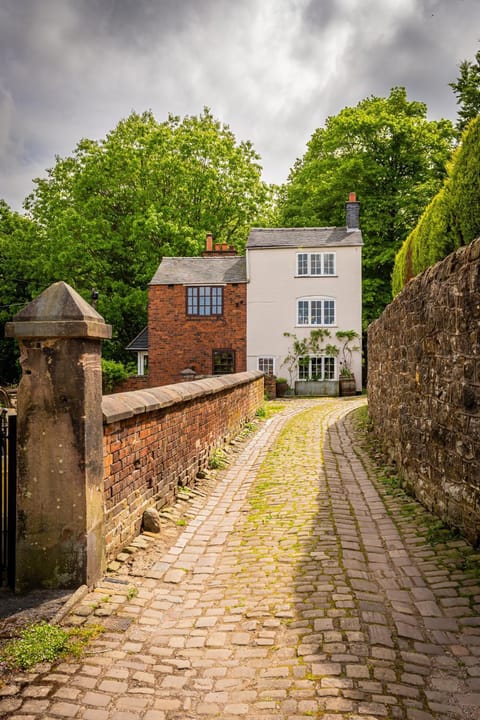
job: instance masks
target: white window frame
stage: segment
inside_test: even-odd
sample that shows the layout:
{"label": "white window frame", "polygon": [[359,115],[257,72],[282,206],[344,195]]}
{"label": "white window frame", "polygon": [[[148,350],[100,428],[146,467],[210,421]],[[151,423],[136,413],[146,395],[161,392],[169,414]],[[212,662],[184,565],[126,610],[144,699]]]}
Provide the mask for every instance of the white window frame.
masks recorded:
{"label": "white window frame", "polygon": [[[337,364],[335,356],[321,355],[322,356],[313,355],[311,356],[305,356],[305,358],[299,358],[298,371],[298,380],[303,381],[307,381],[313,378],[321,380],[335,380],[337,376]],[[308,357],[308,365],[302,363],[302,360],[306,359]],[[313,366],[315,366],[315,372],[314,370]],[[325,377],[327,373],[328,377]]]}
{"label": "white window frame", "polygon": [[148,374],[148,351],[137,351],[137,376],[144,376]]}
{"label": "white window frame", "polygon": [[[336,276],[336,252],[317,252],[313,253],[299,252],[296,255],[296,277],[332,277]],[[327,257],[329,258],[333,257],[333,263],[332,272],[326,272],[326,268],[330,269],[330,261],[327,261]],[[318,262],[319,268],[313,266]]]}
{"label": "white window frame", "polygon": [[[265,374],[270,375],[274,375],[275,373],[275,357],[273,356],[259,356],[257,359],[257,370],[264,373]],[[267,371],[264,369],[260,367],[261,361],[267,361],[270,365],[271,363],[271,371]]]}
{"label": "white window frame", "polygon": [[[332,327],[336,326],[336,299],[331,297],[310,297],[299,297],[296,302],[296,326],[303,327]],[[333,303],[333,320],[330,322],[325,322],[325,315],[326,303]],[[302,320],[306,318],[306,323]],[[305,303],[307,303],[307,307],[305,308]],[[329,316],[331,311],[329,307]],[[305,309],[308,311],[305,314]]]}

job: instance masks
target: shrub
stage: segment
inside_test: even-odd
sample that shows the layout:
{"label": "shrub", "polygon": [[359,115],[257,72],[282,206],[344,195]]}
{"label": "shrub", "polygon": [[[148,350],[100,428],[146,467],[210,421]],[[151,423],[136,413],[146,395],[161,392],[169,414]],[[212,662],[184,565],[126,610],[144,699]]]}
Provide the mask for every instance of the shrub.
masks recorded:
{"label": "shrub", "polygon": [[102,368],[102,389],[104,394],[111,393],[116,384],[130,377],[135,374],[135,370],[131,366],[126,367],[123,363],[112,360],[109,360],[102,358],[101,362]]}
{"label": "shrub", "polygon": [[394,297],[409,280],[462,245],[466,245],[480,235],[480,154],[477,150],[480,146],[480,116],[470,123],[462,138],[462,143],[455,152],[450,165],[447,179],[443,187],[428,205],[416,226],[406,239],[396,257],[392,278],[392,292]]}

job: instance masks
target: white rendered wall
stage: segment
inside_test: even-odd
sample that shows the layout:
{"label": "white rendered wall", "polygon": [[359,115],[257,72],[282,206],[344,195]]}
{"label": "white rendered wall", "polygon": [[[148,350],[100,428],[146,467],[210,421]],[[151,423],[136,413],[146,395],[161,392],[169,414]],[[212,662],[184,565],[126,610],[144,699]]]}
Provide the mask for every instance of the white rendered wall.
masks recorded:
{"label": "white rendered wall", "polygon": [[[287,367],[280,365],[288,352],[291,341],[282,334],[287,331],[301,338],[308,337],[313,327],[296,326],[296,299],[303,297],[331,297],[336,299],[336,325],[328,328],[332,337],[327,341],[340,346],[334,337],[337,330],[356,330],[361,338],[353,344],[361,345],[362,327],[361,323],[362,305],[361,278],[361,246],[336,247],[323,246],[319,248],[254,249],[247,251],[247,265],[249,276],[247,288],[247,370],[257,370],[257,357],[273,356],[275,360],[275,375],[288,378]],[[312,277],[296,277],[296,252],[336,252],[336,276]],[[353,358],[352,367],[357,383],[357,390],[361,390],[362,371],[361,364],[361,352],[356,352]],[[341,357],[337,357],[337,372]]]}

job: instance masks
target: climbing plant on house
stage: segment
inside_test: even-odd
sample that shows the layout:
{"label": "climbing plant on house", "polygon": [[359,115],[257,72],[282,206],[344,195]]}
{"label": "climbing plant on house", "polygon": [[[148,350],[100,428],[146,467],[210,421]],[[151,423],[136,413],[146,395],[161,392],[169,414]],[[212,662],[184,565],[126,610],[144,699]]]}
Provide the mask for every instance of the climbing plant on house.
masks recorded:
{"label": "climbing plant on house", "polygon": [[[311,331],[307,337],[303,338],[298,338],[295,334],[288,332],[284,332],[284,337],[291,338],[291,344],[287,355],[284,359],[281,365],[286,367],[292,388],[298,372],[301,368],[306,369],[304,375],[308,375],[308,370],[310,366],[310,358],[323,356],[330,357],[337,357],[339,353],[338,346],[324,342],[332,336],[328,329],[319,328]],[[308,379],[318,379],[315,375]]]}

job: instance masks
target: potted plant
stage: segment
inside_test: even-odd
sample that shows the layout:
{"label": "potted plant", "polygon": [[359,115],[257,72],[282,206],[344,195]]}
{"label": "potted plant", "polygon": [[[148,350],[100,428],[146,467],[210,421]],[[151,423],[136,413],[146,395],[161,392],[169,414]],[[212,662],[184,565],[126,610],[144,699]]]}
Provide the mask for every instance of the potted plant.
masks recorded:
{"label": "potted plant", "polygon": [[288,391],[289,387],[287,379],[282,377],[277,377],[275,382],[276,388],[276,396],[279,397],[285,397],[285,396]]}
{"label": "potted plant", "polygon": [[361,347],[351,345],[355,340],[359,338],[359,334],[354,330],[336,331],[336,338],[342,343],[340,351],[341,353],[341,359],[340,361],[341,367],[339,375],[339,387],[341,396],[351,396],[356,394],[356,382],[354,374],[351,367],[352,363],[353,352],[359,351]]}

